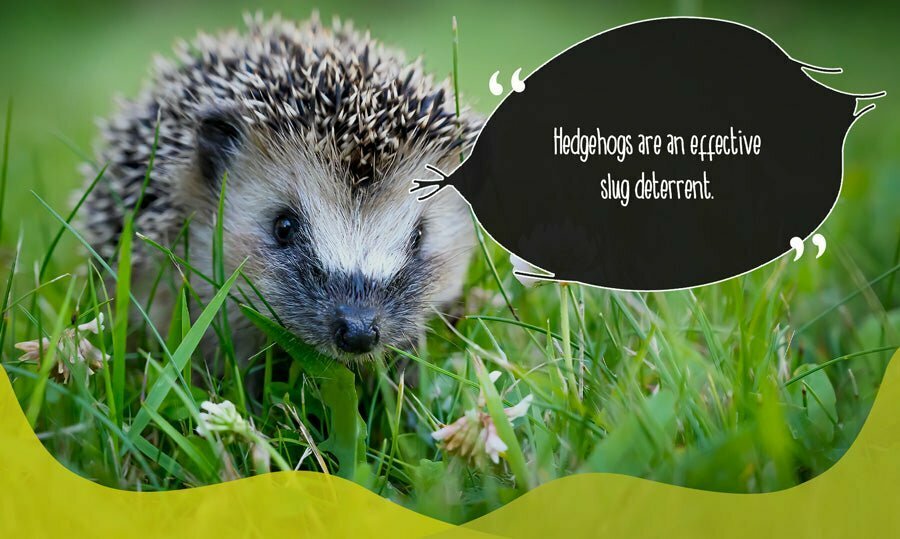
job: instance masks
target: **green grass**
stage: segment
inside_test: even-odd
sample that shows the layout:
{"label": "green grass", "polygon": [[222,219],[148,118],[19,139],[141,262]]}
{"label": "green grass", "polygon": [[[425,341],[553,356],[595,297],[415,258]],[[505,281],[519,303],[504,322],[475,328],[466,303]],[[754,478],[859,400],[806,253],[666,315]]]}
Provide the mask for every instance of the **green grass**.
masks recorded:
{"label": "green grass", "polygon": [[[457,523],[478,516],[553,478],[581,472],[618,472],[686,486],[732,492],[764,492],[790,487],[829,469],[851,445],[874,401],[888,357],[900,342],[900,288],[895,283],[900,264],[900,200],[897,137],[890,137],[898,113],[878,104],[886,119],[859,122],[848,141],[843,197],[823,229],[830,246],[823,259],[780,260],[747,275],[708,287],[665,293],[610,292],[571,284],[524,288],[513,277],[507,256],[481,232],[463,294],[465,318],[455,323],[436,312],[425,347],[413,353],[391,351],[377,364],[344,366],[322,357],[283,330],[265,300],[240,271],[225,271],[219,218],[212,275],[204,275],[173,247],[127,232],[115,265],[84,247],[59,194],[46,190],[29,168],[7,166],[32,149],[44,160],[71,153],[67,148],[19,145],[8,121],[26,122],[29,116],[7,109],[0,195],[3,229],[0,241],[2,316],[0,356],[22,406],[44,445],[70,470],[108,486],[147,491],[203,485],[281,469],[324,471],[344,477],[418,511]],[[470,461],[448,454],[430,435],[475,407],[492,419],[507,450],[498,465],[485,458]],[[56,361],[65,360],[54,345],[74,323],[83,323],[104,312],[105,330],[89,339],[104,355],[104,365],[92,377],[76,366],[67,385],[50,376]],[[148,315],[151,305],[138,303],[126,266],[137,245],[163,261],[155,286],[176,296],[169,327],[155,327]],[[236,361],[223,306],[241,310],[270,340],[249,362]],[[204,400],[233,402],[253,429],[200,436]],[[464,56],[445,45],[457,88],[486,82],[466,78],[467,61],[478,48],[465,40],[468,18],[459,19]],[[216,359],[224,366],[222,378],[211,377],[197,349],[204,334],[216,334],[224,344]],[[42,337],[49,338],[42,365],[20,362],[13,344]],[[531,394],[534,400],[525,417],[509,421],[504,411]],[[212,284],[216,295],[205,306],[191,284],[199,279]],[[260,394],[245,393],[243,381],[259,370],[263,372]],[[443,18],[443,43],[458,42],[457,33],[447,34]],[[192,322],[186,312],[190,303],[202,314]],[[22,211],[23,193],[36,203]],[[495,385],[487,375],[494,370],[503,373]]]}
{"label": "green grass", "polygon": [[[793,319],[797,274],[812,268],[783,260],[744,277],[709,287],[670,293],[622,293],[562,284],[526,290],[510,277],[511,269],[497,246],[488,245],[476,255],[467,285],[468,315],[454,327],[439,316],[432,325],[427,347],[416,353],[390,352],[381,364],[347,368],[319,355],[232,293],[242,272],[234,271],[193,324],[185,317],[186,301],[175,301],[172,324],[165,336],[147,320],[118,324],[127,311],[99,299],[97,270],[117,279],[118,296],[130,303],[122,272],[90,261],[32,292],[25,273],[8,282],[5,330],[12,336],[4,346],[3,361],[30,419],[46,446],[70,469],[107,485],[144,491],[215,483],[272,469],[328,470],[415,509],[456,522],[477,516],[548,480],[573,473],[599,471],[625,473],[688,486],[736,492],[759,492],[789,487],[824,471],[842,455],[859,429],[876,392],[887,359],[897,342],[898,312],[872,311],[847,331],[837,313],[866,313],[855,300],[862,295],[889,305],[884,295],[896,265],[859,291],[851,290],[809,325]],[[205,385],[206,370],[196,350],[202,336],[221,320],[221,307],[228,302],[238,305],[278,347],[262,351],[267,361],[292,361],[289,380],[265,379],[262,401],[237,407],[262,435],[257,442],[240,437],[203,438],[196,433],[201,400],[239,402],[248,368],[215,384]],[[73,317],[83,320],[105,303],[110,317],[96,343],[113,352],[105,368],[91,377],[74,377],[65,386],[49,377],[58,339]],[[469,461],[447,454],[429,436],[440,426],[454,421],[475,405],[480,391],[507,451],[498,466],[486,460]],[[51,343],[41,367],[17,362],[11,343],[35,337],[48,326]],[[502,412],[529,394],[535,397],[527,417],[510,423]],[[256,442],[272,450],[274,467],[261,468],[250,456]],[[189,293],[177,272],[169,272],[160,282],[186,299]],[[486,376],[490,369],[504,372],[496,387]],[[116,339],[128,337],[128,350],[115,349]],[[413,369],[419,370],[415,384],[407,383]],[[129,250],[124,240],[119,259]]]}

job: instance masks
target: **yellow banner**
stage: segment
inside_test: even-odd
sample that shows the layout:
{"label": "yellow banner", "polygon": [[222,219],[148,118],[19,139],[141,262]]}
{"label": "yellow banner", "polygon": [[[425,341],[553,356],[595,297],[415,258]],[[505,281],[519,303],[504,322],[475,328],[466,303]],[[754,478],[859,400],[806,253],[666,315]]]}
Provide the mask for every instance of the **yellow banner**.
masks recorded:
{"label": "yellow banner", "polygon": [[101,486],[68,471],[45,450],[26,421],[4,370],[0,378],[0,537],[122,537],[189,536],[196,539],[230,537],[349,537],[372,536],[413,537],[571,537],[576,536],[693,538],[707,536],[748,537],[768,539],[776,537],[900,537],[900,352],[889,363],[881,389],[864,427],[849,451],[833,468],[806,483],[784,491],[762,494],[726,494],[688,489],[620,475],[592,474],[572,476],[545,484],[496,511],[459,527],[416,514],[346,480],[311,472],[284,472],[180,491],[145,493],[123,491]]}

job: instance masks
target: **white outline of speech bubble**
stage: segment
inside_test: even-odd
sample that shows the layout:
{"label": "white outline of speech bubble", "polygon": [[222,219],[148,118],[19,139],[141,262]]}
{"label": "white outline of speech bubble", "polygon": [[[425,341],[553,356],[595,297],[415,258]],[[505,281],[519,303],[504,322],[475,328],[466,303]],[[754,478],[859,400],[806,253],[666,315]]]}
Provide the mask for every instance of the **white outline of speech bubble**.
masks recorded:
{"label": "white outline of speech bubble", "polygon": [[[834,92],[855,98],[858,106],[859,100],[876,99],[886,96],[887,92],[883,91],[866,94],[856,94],[835,89],[828,86],[811,77],[807,70],[824,74],[843,74],[843,68],[828,68],[811,65],[796,59],[785,51],[776,41],[760,30],[739,22],[716,18],[689,16],[668,16],[641,20],[616,26],[585,38],[571,45],[544,62],[530,73],[522,82],[526,82],[530,76],[562,55],[588,41],[604,34],[631,26],[663,20],[699,20],[719,22],[736,25],[755,32],[769,40],[791,61],[797,64],[810,80]],[[513,271],[515,275],[547,281],[573,283],[606,290],[628,292],[671,292],[713,285],[751,273],[775,261],[792,252],[793,248],[789,246],[786,250],[777,256],[749,270],[714,281],[677,288],[663,289],[639,289],[619,288],[590,283],[555,278],[555,274],[520,257],[525,262],[544,274]],[[447,179],[451,176],[471,157],[471,153],[448,174],[431,165],[426,167],[442,176],[442,180],[412,180],[415,186],[410,192],[424,188],[429,184],[437,185],[438,189],[419,199],[421,201],[431,197],[447,186],[453,187],[471,209],[479,226],[488,236],[510,254],[516,254],[493,237],[488,229],[484,227],[471,204]],[[814,234],[830,216],[840,198],[843,188],[845,168],[845,148],[847,137],[858,119],[876,107],[874,102],[853,113],[853,118],[844,135],[841,148],[841,178],[838,193],[827,214],[803,240],[804,242]],[[485,120],[479,133],[471,146],[475,148],[483,130],[493,116],[513,93],[510,93],[499,103]]]}

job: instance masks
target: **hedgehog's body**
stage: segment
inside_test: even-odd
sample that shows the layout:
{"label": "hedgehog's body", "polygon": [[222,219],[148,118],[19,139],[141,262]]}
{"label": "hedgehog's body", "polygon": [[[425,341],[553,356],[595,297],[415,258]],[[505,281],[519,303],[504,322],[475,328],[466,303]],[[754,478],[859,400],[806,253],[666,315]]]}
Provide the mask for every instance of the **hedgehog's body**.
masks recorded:
{"label": "hedgehog's body", "polygon": [[[303,339],[336,357],[373,352],[382,344],[407,347],[419,340],[429,309],[457,297],[472,243],[471,223],[464,202],[452,192],[420,204],[409,192],[411,179],[426,174],[425,164],[451,166],[475,135],[476,120],[454,115],[446,83],[433,84],[417,64],[407,65],[401,55],[338,23],[332,31],[321,28],[316,19],[302,26],[278,20],[249,20],[249,33],[198,37],[194,44],[178,47],[178,62],[158,61],[151,84],[104,126],[99,162],[109,164],[104,177],[87,201],[85,225],[92,244],[106,258],[114,254],[125,214],[140,200],[135,230],[164,245],[172,245],[189,217],[189,253],[192,265],[212,276],[211,252],[216,209],[223,178],[227,178],[223,225],[226,272],[247,258],[244,270],[284,323]],[[159,123],[159,138],[150,180],[142,200],[140,195]],[[152,279],[154,272],[137,269],[137,278]]]}

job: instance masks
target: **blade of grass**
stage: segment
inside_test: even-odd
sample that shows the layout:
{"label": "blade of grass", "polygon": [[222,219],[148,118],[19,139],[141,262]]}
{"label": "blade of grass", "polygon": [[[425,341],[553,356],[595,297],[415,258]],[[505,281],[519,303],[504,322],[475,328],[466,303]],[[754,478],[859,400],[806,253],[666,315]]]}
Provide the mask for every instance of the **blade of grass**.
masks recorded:
{"label": "blade of grass", "polygon": [[19,257],[21,252],[22,242],[22,236],[20,235],[13,258],[11,262],[8,276],[3,294],[2,307],[0,310],[0,353],[4,348],[5,338],[7,326],[7,322],[6,311],[12,306],[19,302],[18,300],[11,305],[9,303],[9,299],[11,295],[13,287],[14,279],[17,269]]}
{"label": "blade of grass", "polygon": [[89,154],[89,153],[83,150],[70,138],[60,131],[52,132],[52,136],[58,140],[70,150],[73,154],[83,161],[90,165],[96,170],[97,166],[96,162]]}
{"label": "blade of grass", "polygon": [[163,372],[148,392],[142,407],[136,416],[128,433],[129,438],[134,441],[141,437],[141,433],[150,421],[148,409],[156,412],[174,383],[179,371],[183,370],[190,356],[194,352],[211,323],[226,299],[228,292],[234,284],[239,275],[239,269],[243,266],[243,262],[239,267],[227,280],[204,309],[179,346],[173,353]]}
{"label": "blade of grass", "polygon": [[814,397],[812,398],[815,400],[819,407],[833,425],[836,427],[839,425],[837,420],[828,409],[828,407],[822,400],[814,389],[804,381],[800,383],[802,383],[804,390]]}
{"label": "blade of grass", "polygon": [[[405,379],[403,374],[401,374],[398,386],[397,396],[395,404],[395,414],[387,419],[391,430],[391,445],[387,460],[387,465],[383,481],[380,486],[377,493],[381,495],[388,482],[389,477],[395,461],[400,433],[400,422],[402,413],[405,390]],[[379,376],[380,385],[386,392],[388,384],[385,383],[386,377],[380,373]]]}
{"label": "blade of grass", "polygon": [[[220,283],[213,278],[201,272],[195,267],[190,264],[187,260],[178,256],[171,250],[137,231],[136,236],[147,244],[169,257],[175,264],[179,264],[184,266],[188,273],[195,275],[208,284],[215,290],[220,289]],[[201,299],[199,295],[191,284],[186,273],[181,281],[187,286],[189,291],[194,298],[199,301]],[[228,296],[234,301],[240,303],[241,299],[231,294]]]}
{"label": "blade of grass", "polygon": [[9,155],[9,149],[12,113],[13,105],[11,97],[8,101],[5,122],[2,160],[0,160],[0,240],[2,240],[3,232],[3,220],[7,182]]}
{"label": "blade of grass", "polygon": [[568,285],[565,282],[558,285],[560,298],[560,332],[562,336],[563,357],[565,366],[565,371],[567,392],[574,407],[579,407],[578,396],[578,387],[575,377],[569,320],[569,297],[566,289]]}
{"label": "blade of grass", "polygon": [[21,295],[11,302],[8,303],[4,309],[0,310],[0,315],[1,315],[13,308],[26,299],[57,282],[61,280],[73,276],[69,273],[64,273],[59,275],[48,281],[41,283],[40,285]]}
{"label": "blade of grass", "polygon": [[[37,279],[42,280],[57,246],[67,228],[61,226],[51,241],[41,263]],[[107,168],[105,164],[85,191],[66,218],[65,223],[71,223],[86,200],[103,176]]]}
{"label": "blade of grass", "polygon": [[478,384],[475,382],[467,379],[452,372],[442,368],[432,363],[426,361],[404,350],[387,345],[387,347],[394,352],[414,361],[419,364],[434,371],[451,378],[462,384],[466,385],[473,388],[477,388]]}
{"label": "blade of grass", "polygon": [[161,466],[170,475],[179,481],[185,484],[190,484],[191,482],[181,466],[177,461],[142,437],[139,437],[132,441],[133,445],[146,456]]}
{"label": "blade of grass", "polygon": [[[895,281],[896,273],[892,273],[891,277],[888,283],[887,288],[886,297],[888,301],[892,300]],[[900,244],[900,234],[898,234],[897,242],[895,247],[893,259],[894,266],[900,265]]]}
{"label": "blade of grass", "polygon": [[273,319],[279,324],[284,325],[282,320],[278,316],[271,304],[266,300],[262,294],[246,274],[245,275],[242,271],[241,276],[264,306],[265,306],[267,310]]}
{"label": "blade of grass", "polygon": [[146,408],[147,412],[150,416],[152,420],[178,447],[182,451],[187,455],[189,459],[195,463],[206,478],[215,480],[216,473],[212,465],[187,439],[164,418],[159,414],[151,409]]}
{"label": "blade of grass", "polygon": [[642,340],[646,340],[646,334],[639,324],[631,311],[622,299],[617,291],[610,294],[613,302],[618,309],[632,328],[637,336]]}
{"label": "blade of grass", "polygon": [[807,371],[788,380],[783,384],[786,387],[806,377],[813,373],[840,362],[857,357],[882,352],[891,352],[897,350],[898,346],[886,346],[844,355],[843,355],[815,366]]}
{"label": "blade of grass", "polygon": [[492,258],[488,251],[483,232],[473,210],[470,207],[470,213],[476,235],[481,251],[488,265],[492,275],[504,300],[505,303],[514,319],[520,321],[519,317],[512,305]]}
{"label": "blade of grass", "polygon": [[511,423],[504,410],[503,402],[493,383],[485,366],[477,356],[472,356],[475,364],[475,372],[484,395],[487,409],[497,431],[498,435],[507,447],[506,458],[516,479],[516,486],[518,490],[524,492],[531,488],[532,480],[525,459]]}
{"label": "blade of grass", "polygon": [[[228,308],[219,310],[220,335],[219,348],[224,354],[225,363],[232,373],[235,389],[238,395],[238,407],[245,414],[248,409],[240,369],[236,359],[230,327]],[[223,175],[218,201],[215,226],[212,245],[212,255],[214,278],[217,283],[223,282],[225,274],[224,229],[224,213],[228,178],[227,173]]]}
{"label": "blade of grass", "polygon": [[[452,20],[452,80],[454,93],[455,111],[456,118],[459,118],[461,113],[459,85],[459,72],[458,68],[459,62],[458,54],[459,50],[459,38],[457,18],[453,15]],[[462,163],[465,159],[464,152],[460,150],[460,162]]]}
{"label": "blade of grass", "polygon": [[[98,337],[99,347],[101,354],[101,375],[103,382],[106,395],[106,401],[109,408],[109,416],[115,419],[119,417],[118,408],[116,408],[116,400],[112,385],[112,376],[110,375],[109,358],[107,354],[106,345],[102,328]],[[88,284],[90,293],[90,297],[93,307],[100,316],[102,306],[100,305],[95,282],[95,275],[99,278],[101,277],[93,264],[89,264],[88,273]],[[118,440],[113,439],[113,450],[118,455]],[[106,294],[105,287],[104,288],[104,294]],[[106,311],[109,312],[108,306]]]}
{"label": "blade of grass", "polygon": [[[149,312],[151,311],[157,294],[159,285],[161,284],[166,273],[167,265],[164,260],[160,260],[157,265],[157,271],[146,302],[145,309]],[[184,224],[179,230],[172,243],[176,246],[182,239],[189,231],[190,221],[186,220]],[[143,236],[139,233],[135,234],[142,240],[147,236]]]}
{"label": "blade of grass", "polygon": [[688,303],[694,315],[697,319],[707,344],[708,349],[713,360],[716,365],[720,365],[724,357],[722,346],[713,329],[709,319],[699,300],[691,290],[686,291],[688,299]]}
{"label": "blade of grass", "polygon": [[[465,315],[464,319],[480,320],[498,322],[506,324],[514,325],[533,332],[539,333],[543,336],[548,334],[546,329],[529,323],[507,318],[485,315]],[[561,334],[554,332],[548,333],[554,340],[562,342],[563,338]],[[585,349],[584,352],[587,357],[593,359],[592,354],[590,350]],[[571,346],[576,349],[581,349],[580,344],[572,341]]]}
{"label": "blade of grass", "polygon": [[[178,298],[174,305],[168,335],[168,344],[170,349],[177,349],[190,329],[190,318],[187,301],[187,291],[185,285],[179,289]],[[182,376],[189,381],[192,370],[191,357],[189,356],[187,363],[182,371]]]}
{"label": "blade of grass", "polygon": [[113,326],[112,387],[117,415],[115,419],[120,427],[124,424],[124,402],[126,365],[125,358],[128,336],[130,303],[128,298],[131,287],[131,265],[133,217],[129,216],[125,220],[124,226],[120,238],[116,284],[115,317]]}
{"label": "blade of grass", "polygon": [[143,200],[148,186],[150,182],[158,148],[160,128],[161,110],[157,110],[157,117],[154,132],[154,137],[149,157],[144,179],[142,183],[138,198],[132,208],[132,213],[131,218],[135,219],[142,208]]}
{"label": "blade of grass", "polygon": [[[200,416],[201,410],[190,390],[189,386],[182,387],[177,384],[173,384],[171,389],[175,396],[181,401],[189,415],[186,431],[191,432],[195,426],[200,424],[201,421]],[[164,371],[164,367],[148,353],[144,353],[148,368],[152,368],[157,376]],[[216,454],[219,449],[215,440],[210,438],[205,438],[212,454]],[[218,472],[218,462],[210,462],[214,467],[216,472]],[[211,476],[207,478],[211,481],[216,481],[218,476]]]}

